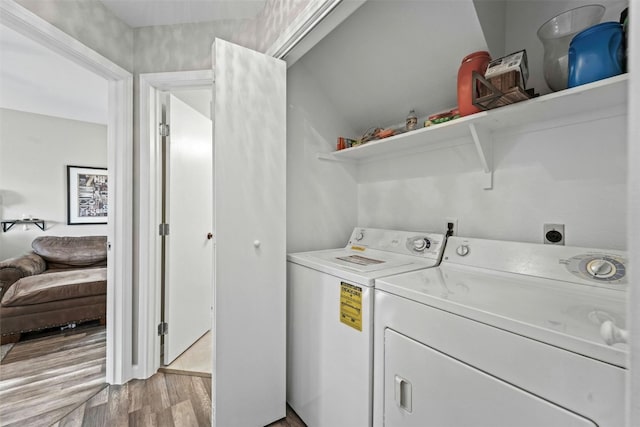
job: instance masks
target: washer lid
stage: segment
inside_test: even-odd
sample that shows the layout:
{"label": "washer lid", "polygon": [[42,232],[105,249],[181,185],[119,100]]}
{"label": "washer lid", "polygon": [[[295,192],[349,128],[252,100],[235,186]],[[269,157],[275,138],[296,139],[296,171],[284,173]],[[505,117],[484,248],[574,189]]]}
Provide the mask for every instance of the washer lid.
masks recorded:
{"label": "washer lid", "polygon": [[373,272],[411,264],[414,260],[408,257],[399,256],[395,254],[371,250],[364,252],[344,249],[336,252],[324,252],[308,255],[311,257],[335,266],[339,268],[343,268],[359,272]]}
{"label": "washer lid", "polygon": [[412,256],[402,255],[395,253],[370,249],[358,250],[343,248],[338,249],[288,254],[288,261],[320,271],[338,277],[357,282],[364,285],[373,286],[374,279],[430,267],[437,265],[437,260]]}
{"label": "washer lid", "polygon": [[609,321],[619,328],[626,329],[626,308],[625,291],[588,286],[557,280],[539,278],[472,267],[444,264],[439,267],[376,280],[376,288],[437,308],[525,336],[593,358],[620,366],[626,366],[627,343],[607,344],[600,331],[603,323]]}

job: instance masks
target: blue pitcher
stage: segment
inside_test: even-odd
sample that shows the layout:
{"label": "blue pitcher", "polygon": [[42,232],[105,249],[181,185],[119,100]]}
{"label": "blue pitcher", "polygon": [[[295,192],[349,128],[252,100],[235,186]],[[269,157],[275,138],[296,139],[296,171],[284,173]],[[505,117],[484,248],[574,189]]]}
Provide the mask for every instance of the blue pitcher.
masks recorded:
{"label": "blue pitcher", "polygon": [[568,87],[573,87],[614,76],[622,73],[624,53],[623,48],[623,32],[621,23],[611,21],[595,25],[577,34],[570,43],[568,54],[569,67],[568,74]]}

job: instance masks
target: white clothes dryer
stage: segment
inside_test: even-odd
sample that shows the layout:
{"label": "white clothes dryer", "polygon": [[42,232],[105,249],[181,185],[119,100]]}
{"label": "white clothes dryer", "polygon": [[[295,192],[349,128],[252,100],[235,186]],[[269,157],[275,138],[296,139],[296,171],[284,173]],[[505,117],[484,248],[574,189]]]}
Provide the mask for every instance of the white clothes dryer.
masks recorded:
{"label": "white clothes dryer", "polygon": [[435,266],[440,262],[445,242],[444,234],[374,229],[356,227],[345,248],[288,254],[287,326],[287,401],[308,427],[366,427],[372,425],[372,376],[374,279]]}
{"label": "white clothes dryer", "polygon": [[376,280],[375,294],[374,405],[374,426],[467,427],[557,427],[580,426],[618,427],[624,425],[625,385],[627,350],[625,325],[626,318],[627,258],[623,251],[604,250],[450,237],[440,267]]}

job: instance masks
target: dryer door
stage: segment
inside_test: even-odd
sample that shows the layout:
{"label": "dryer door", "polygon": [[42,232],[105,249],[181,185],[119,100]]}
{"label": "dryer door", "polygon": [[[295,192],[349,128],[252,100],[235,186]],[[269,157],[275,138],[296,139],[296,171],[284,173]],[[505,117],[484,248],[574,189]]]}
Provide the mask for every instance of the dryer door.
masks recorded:
{"label": "dryer door", "polygon": [[384,381],[384,425],[396,427],[471,427],[486,426],[535,427],[596,427],[593,422],[483,372],[467,364],[387,328],[385,332]]}

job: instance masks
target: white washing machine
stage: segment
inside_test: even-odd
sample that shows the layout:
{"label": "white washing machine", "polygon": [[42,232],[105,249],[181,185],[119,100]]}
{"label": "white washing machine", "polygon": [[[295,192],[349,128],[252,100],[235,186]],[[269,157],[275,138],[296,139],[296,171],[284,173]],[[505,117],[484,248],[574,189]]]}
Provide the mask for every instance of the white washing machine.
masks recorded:
{"label": "white washing machine", "polygon": [[374,280],[382,277],[435,266],[440,262],[445,240],[444,234],[374,229],[357,227],[353,232],[345,248],[299,253],[288,255],[287,330],[287,401],[308,427],[366,427],[372,425],[372,375]]}
{"label": "white washing machine", "polygon": [[580,426],[619,427],[624,425],[627,351],[625,324],[626,316],[626,253],[617,251],[449,237],[440,267],[376,280],[375,294],[374,405],[374,426],[403,427],[559,427]]}

